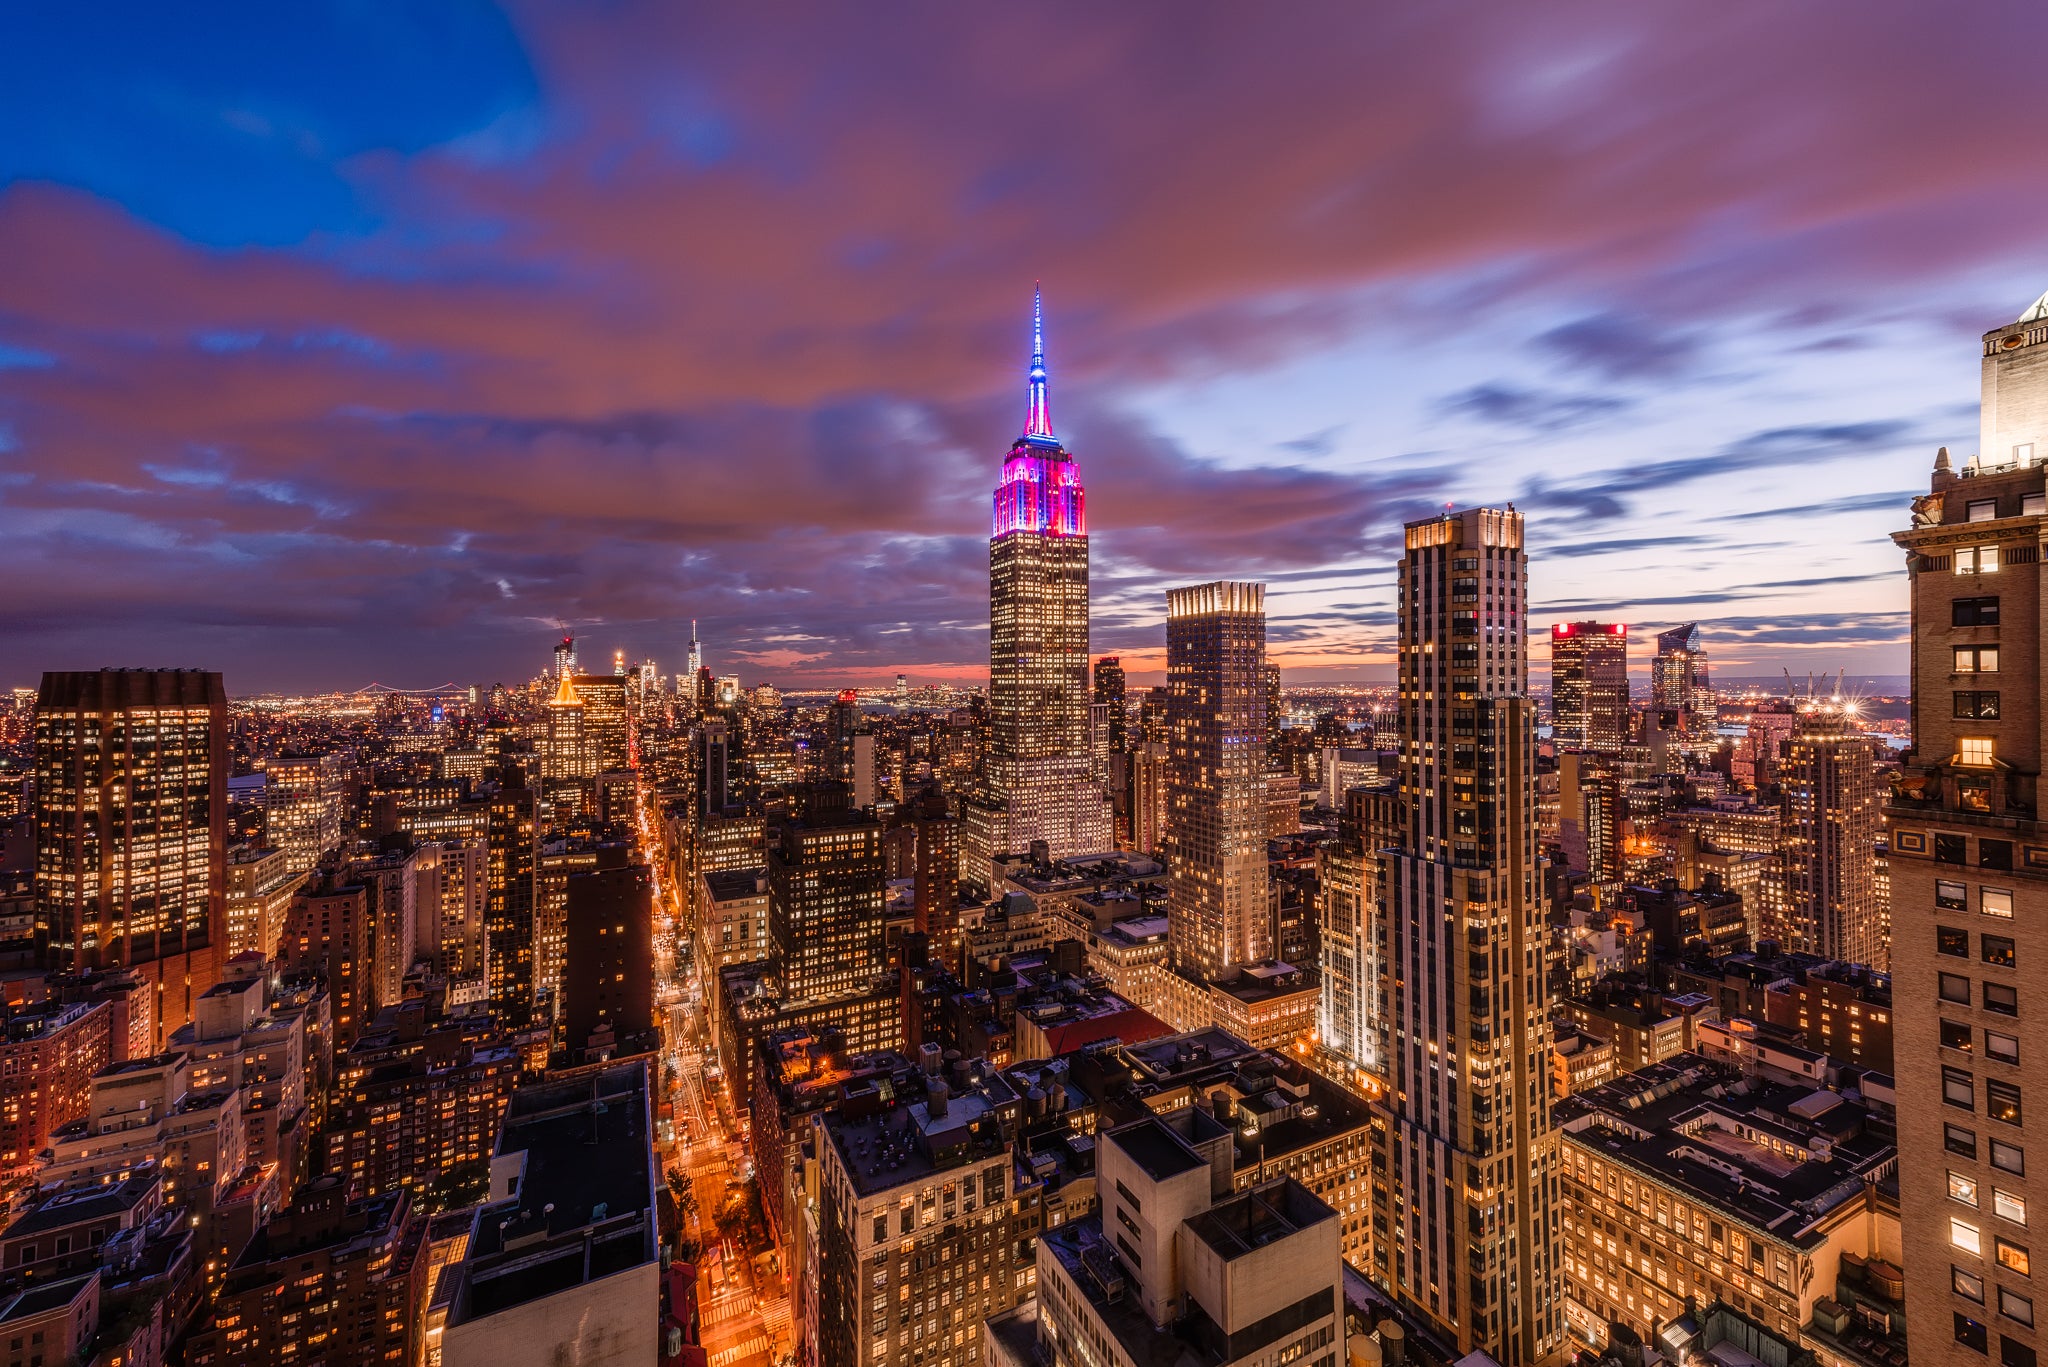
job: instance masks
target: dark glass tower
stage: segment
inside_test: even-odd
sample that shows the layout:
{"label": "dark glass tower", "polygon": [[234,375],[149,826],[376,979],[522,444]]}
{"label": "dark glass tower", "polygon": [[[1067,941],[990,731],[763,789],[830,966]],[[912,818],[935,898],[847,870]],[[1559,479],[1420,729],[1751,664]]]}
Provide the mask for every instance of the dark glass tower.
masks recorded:
{"label": "dark glass tower", "polygon": [[517,777],[516,770],[505,770],[506,783],[491,796],[489,810],[485,928],[488,980],[492,1004],[502,1020],[517,1030],[533,1023],[537,988],[535,956],[536,824],[534,795]]}
{"label": "dark glass tower", "polygon": [[1094,701],[1107,706],[1107,744],[1112,754],[1127,750],[1127,691],[1126,676],[1119,656],[1105,656],[1096,660]]}

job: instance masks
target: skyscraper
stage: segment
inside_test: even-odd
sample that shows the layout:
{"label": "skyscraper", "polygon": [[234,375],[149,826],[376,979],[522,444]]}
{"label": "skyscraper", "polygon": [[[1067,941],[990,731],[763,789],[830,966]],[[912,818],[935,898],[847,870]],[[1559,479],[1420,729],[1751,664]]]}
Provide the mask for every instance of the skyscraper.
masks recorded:
{"label": "skyscraper", "polygon": [[959,825],[942,794],[935,790],[926,792],[915,806],[914,929],[926,937],[931,953],[956,971],[960,969],[960,917],[958,887],[958,853]]}
{"label": "skyscraper", "polygon": [[566,952],[563,979],[563,1008],[566,1044],[573,1051],[586,1049],[601,1031],[610,1031],[611,1045],[624,1055],[644,1046],[654,1027],[652,916],[653,888],[650,871],[643,863],[576,873],[567,880]]}
{"label": "skyscraper", "polygon": [[715,816],[723,813],[730,801],[729,780],[729,726],[723,719],[711,718],[700,723],[694,738],[698,814]]}
{"label": "skyscraper", "polygon": [[1321,976],[1319,1034],[1324,1049],[1374,1078],[1384,1077],[1391,1062],[1380,1053],[1387,1040],[1382,1003],[1384,942],[1381,906],[1384,868],[1380,853],[1397,845],[1406,833],[1398,787],[1390,782],[1374,782],[1344,791],[1338,838],[1317,849],[1317,907]]}
{"label": "skyscraper", "polygon": [[1803,701],[1780,775],[1785,804],[1785,880],[1791,948],[1889,971],[1889,950],[1875,878],[1876,846],[1882,835],[1881,792],[1873,740],[1861,732],[1853,706],[1834,699]]}
{"label": "skyscraper", "polygon": [[968,880],[986,887],[992,857],[1045,841],[1054,859],[1112,848],[1109,811],[1099,784],[1093,781],[1088,731],[1089,552],[1084,491],[1077,465],[1050,429],[1041,309],[1034,298],[1034,338],[1026,428],[1009,450],[995,495],[990,560],[991,649],[988,724],[983,781],[964,801],[963,864]]}
{"label": "skyscraper", "polygon": [[620,771],[628,768],[630,761],[630,712],[626,679],[623,674],[575,676],[573,680],[574,695],[583,703],[585,739],[598,773]]}
{"label": "skyscraper", "polygon": [[526,1028],[533,1020],[537,988],[535,926],[537,835],[534,796],[519,780],[515,769],[506,769],[503,782],[490,798],[487,849],[485,927],[486,971],[492,1005],[510,1028]]}
{"label": "skyscraper", "polygon": [[1679,729],[1692,729],[1702,724],[1711,725],[1716,713],[1709,679],[1708,662],[1697,624],[1686,624],[1660,633],[1657,638],[1657,651],[1652,661],[1652,708],[1658,711],[1674,713]]}
{"label": "skyscraper", "polygon": [[1506,1367],[1524,1367],[1551,1357],[1563,1347],[1555,1129],[1550,1116],[1547,1059],[1551,1035],[1543,970],[1545,939],[1537,854],[1534,703],[1527,694],[1525,561],[1522,517],[1511,510],[1474,509],[1407,524],[1399,580],[1401,710],[1400,845],[1382,854],[1387,924],[1380,1054],[1387,1072],[1388,1234],[1373,1256],[1380,1281],[1466,1353],[1480,1348]]}
{"label": "skyscraper", "polygon": [[[1903,757],[1889,809],[1895,1064],[1899,1109],[1902,1235],[1907,1257],[1908,1350],[1915,1367],[2033,1364],[2040,1349],[2027,1213],[2048,1210],[2048,1143],[2029,1145],[2029,1126],[2048,1135],[2041,1098],[2048,1097],[2048,1052],[2035,1029],[2047,999],[2026,978],[2048,964],[2048,825],[2042,821],[2042,537],[2048,534],[2048,297],[2015,322],[1983,336],[1980,456],[1955,471],[1945,448],[1936,457],[1929,493],[1913,500],[1910,528],[1893,536],[1907,552],[1912,611],[1913,749]],[[2036,1097],[2030,1123],[2021,1110],[2022,1092]]]}
{"label": "skyscraper", "polygon": [[220,674],[189,670],[103,670],[44,674],[35,713],[36,935],[44,965],[55,970],[131,967],[150,985],[158,1045],[192,1018],[193,1004],[215,981],[226,948],[227,706]]}
{"label": "skyscraper", "polygon": [[547,704],[541,763],[542,778],[551,785],[558,782],[589,779],[598,772],[595,754],[587,736],[587,707],[576,690],[574,675],[562,675],[555,695]]}
{"label": "skyscraper", "polygon": [[577,673],[577,660],[573,635],[565,633],[554,649],[554,672],[557,679],[566,679]]}
{"label": "skyscraper", "polygon": [[347,766],[343,754],[303,754],[287,752],[271,756],[263,763],[265,783],[260,791],[267,842],[284,853],[287,868],[299,876],[311,871],[324,856],[340,847],[346,794]]}
{"label": "skyscraper", "polygon": [[1626,626],[1589,621],[1553,624],[1551,642],[1552,704],[1553,735],[1559,746],[1618,752],[1628,737],[1629,705]]}
{"label": "skyscraper", "polygon": [[703,656],[701,642],[698,635],[697,619],[691,619],[691,637],[688,655],[687,677],[693,686],[696,678],[703,666]]}
{"label": "skyscraper", "polygon": [[844,810],[814,810],[783,824],[780,841],[768,851],[771,941],[785,996],[794,1000],[827,997],[870,986],[886,970],[885,935],[886,889],[882,827],[871,815]]}
{"label": "skyscraper", "polygon": [[1167,639],[1168,814],[1167,833],[1169,952],[1176,970],[1201,982],[1227,979],[1236,968],[1272,957],[1271,930],[1267,893],[1265,742],[1266,712],[1264,585],[1253,583],[1221,582],[1168,590]]}
{"label": "skyscraper", "polygon": [[857,690],[847,689],[841,691],[833,703],[828,706],[824,739],[824,772],[826,777],[851,784],[854,776],[856,736],[867,732],[868,725],[861,711]]}
{"label": "skyscraper", "polygon": [[1126,675],[1118,656],[1103,656],[1095,662],[1094,701],[1108,706],[1107,738],[1111,753],[1119,753],[1127,748],[1127,696]]}

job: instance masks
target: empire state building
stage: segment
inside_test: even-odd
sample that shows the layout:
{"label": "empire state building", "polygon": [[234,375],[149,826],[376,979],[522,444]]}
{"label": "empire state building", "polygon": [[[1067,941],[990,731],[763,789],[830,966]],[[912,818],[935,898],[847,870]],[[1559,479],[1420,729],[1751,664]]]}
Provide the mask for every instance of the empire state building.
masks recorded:
{"label": "empire state building", "polygon": [[999,855],[1023,852],[1043,840],[1053,860],[1113,849],[1110,810],[1092,770],[1089,737],[1089,556],[1084,491],[1077,464],[1053,434],[1049,417],[1041,303],[1035,293],[1028,413],[1023,433],[1010,447],[994,497],[990,565],[991,652],[988,731],[981,780],[963,804],[962,876],[971,885],[991,887],[990,860]]}

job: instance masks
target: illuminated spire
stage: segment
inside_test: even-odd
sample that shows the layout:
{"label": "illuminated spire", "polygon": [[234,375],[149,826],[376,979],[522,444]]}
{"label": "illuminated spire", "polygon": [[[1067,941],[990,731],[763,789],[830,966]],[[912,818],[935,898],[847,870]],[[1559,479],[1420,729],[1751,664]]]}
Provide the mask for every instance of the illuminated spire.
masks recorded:
{"label": "illuminated spire", "polygon": [[1033,317],[1033,350],[1029,374],[1029,402],[1027,422],[1023,435],[1028,440],[1050,445],[1058,445],[1050,425],[1047,397],[1047,375],[1044,351],[1042,317],[1042,292],[1035,281]]}

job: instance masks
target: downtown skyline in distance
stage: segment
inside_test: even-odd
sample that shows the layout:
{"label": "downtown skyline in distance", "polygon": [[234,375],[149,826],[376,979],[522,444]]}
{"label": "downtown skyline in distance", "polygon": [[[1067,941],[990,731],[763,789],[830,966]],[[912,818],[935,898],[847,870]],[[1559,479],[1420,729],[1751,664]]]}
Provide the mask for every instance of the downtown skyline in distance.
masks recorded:
{"label": "downtown skyline in distance", "polygon": [[[396,37],[329,15],[316,58],[251,12],[168,33],[144,17],[89,49],[52,14],[9,43],[0,105],[20,134],[0,156],[0,251],[39,267],[0,279],[0,534],[10,686],[45,669],[140,663],[218,667],[235,693],[526,678],[557,629],[676,668],[694,617],[716,668],[791,687],[983,678],[986,468],[1012,432],[1025,289],[1042,276],[1063,434],[1089,473],[1094,551],[1092,653],[1121,655],[1136,686],[1162,679],[1165,588],[1229,576],[1268,584],[1271,657],[1294,683],[1390,677],[1400,524],[1434,509],[1513,502],[1526,518],[1534,644],[1555,620],[1625,620],[1637,636],[1699,620],[1723,676],[1904,673],[1904,578],[1887,537],[1937,446],[1974,449],[1969,339],[2040,292],[2023,133],[1973,117],[1975,92],[2023,81],[2029,44],[2000,21],[1930,16],[1847,36],[1819,19],[1781,19],[1762,59],[1738,16],[1678,39],[1619,11],[1467,27],[1450,17],[1393,33],[1193,18],[1165,46],[1139,16],[1015,15],[968,33],[935,23],[910,48],[848,15],[793,52],[755,18],[620,11],[510,19],[480,4]],[[154,105],[130,76],[205,47],[214,59],[184,62]],[[1044,99],[1016,102],[998,75],[1029,49]],[[1105,71],[1145,88],[1159,122],[1124,118]],[[1246,43],[1279,44],[1295,56],[1225,80]]]}

